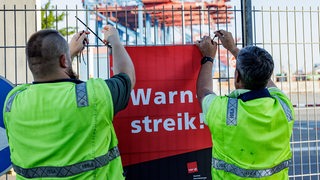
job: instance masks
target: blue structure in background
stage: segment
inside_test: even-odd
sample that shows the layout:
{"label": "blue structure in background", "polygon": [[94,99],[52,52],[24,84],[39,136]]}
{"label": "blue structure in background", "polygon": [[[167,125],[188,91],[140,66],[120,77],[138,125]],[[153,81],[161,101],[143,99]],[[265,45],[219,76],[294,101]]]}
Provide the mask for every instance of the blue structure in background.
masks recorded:
{"label": "blue structure in background", "polygon": [[0,77],[0,107],[1,111],[0,120],[0,162],[0,176],[4,174],[10,169],[11,169],[10,152],[7,139],[6,133],[3,120],[3,116],[2,112],[4,105],[5,100],[7,95],[13,88],[14,87],[12,83],[11,83],[7,80],[1,76]]}

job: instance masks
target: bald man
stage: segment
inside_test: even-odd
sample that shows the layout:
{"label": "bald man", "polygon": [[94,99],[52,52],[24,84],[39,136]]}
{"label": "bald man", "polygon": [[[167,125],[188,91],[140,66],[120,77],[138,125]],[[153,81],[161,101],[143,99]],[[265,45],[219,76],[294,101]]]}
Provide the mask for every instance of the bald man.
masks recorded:
{"label": "bald man", "polygon": [[114,64],[114,76],[109,79],[92,78],[85,82],[78,79],[76,74],[72,71],[71,61],[73,57],[80,53],[88,42],[87,36],[90,32],[83,31],[74,35],[69,45],[63,37],[56,30],[41,30],[32,35],[27,43],[26,51],[28,63],[34,79],[34,83],[17,86],[9,93],[5,102],[4,117],[11,154],[11,160],[18,179],[25,179],[29,178],[42,179],[112,179],[119,180],[124,178],[117,138],[112,124],[114,115],[127,106],[131,90],[135,84],[135,71],[131,59],[120,41],[117,30],[111,26],[105,26],[104,41],[111,44]]}

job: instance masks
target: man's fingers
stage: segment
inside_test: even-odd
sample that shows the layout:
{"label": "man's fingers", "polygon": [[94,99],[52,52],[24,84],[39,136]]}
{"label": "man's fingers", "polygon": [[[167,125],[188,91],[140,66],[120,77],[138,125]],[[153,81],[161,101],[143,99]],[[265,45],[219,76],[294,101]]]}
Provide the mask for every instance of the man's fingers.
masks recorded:
{"label": "man's fingers", "polygon": [[103,40],[103,42],[106,46],[108,43],[108,41],[107,40]]}
{"label": "man's fingers", "polygon": [[104,25],[104,30],[109,30],[110,28],[107,24],[105,27]]}
{"label": "man's fingers", "polygon": [[216,31],[214,32],[215,36],[218,36],[216,37],[221,38],[225,36],[226,32],[227,31],[221,30]]}
{"label": "man's fingers", "polygon": [[219,45],[218,44],[217,42],[212,40],[212,44],[215,46]]}

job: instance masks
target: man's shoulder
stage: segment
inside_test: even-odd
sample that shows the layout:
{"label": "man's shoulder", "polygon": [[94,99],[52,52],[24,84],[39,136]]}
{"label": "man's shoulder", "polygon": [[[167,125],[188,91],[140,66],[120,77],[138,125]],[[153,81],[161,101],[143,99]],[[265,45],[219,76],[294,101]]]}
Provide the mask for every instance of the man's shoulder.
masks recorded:
{"label": "man's shoulder", "polygon": [[270,93],[279,93],[284,94],[284,92],[278,88],[276,87],[269,87],[268,90]]}
{"label": "man's shoulder", "polygon": [[31,84],[21,84],[23,85],[19,85],[15,87],[8,93],[7,97],[9,97],[16,93],[26,90],[30,85]]}
{"label": "man's shoulder", "polygon": [[289,100],[289,99],[285,93],[283,91],[276,87],[271,87],[269,88],[268,89],[268,90],[271,96],[276,96],[282,99]]}

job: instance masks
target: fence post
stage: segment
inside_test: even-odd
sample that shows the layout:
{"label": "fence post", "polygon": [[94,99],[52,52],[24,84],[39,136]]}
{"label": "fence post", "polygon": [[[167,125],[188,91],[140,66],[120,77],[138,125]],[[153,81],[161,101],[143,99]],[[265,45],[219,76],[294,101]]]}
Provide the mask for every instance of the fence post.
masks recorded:
{"label": "fence post", "polygon": [[251,0],[243,0],[241,1],[241,5],[242,23],[242,32],[243,46],[253,45],[252,21],[252,13]]}

